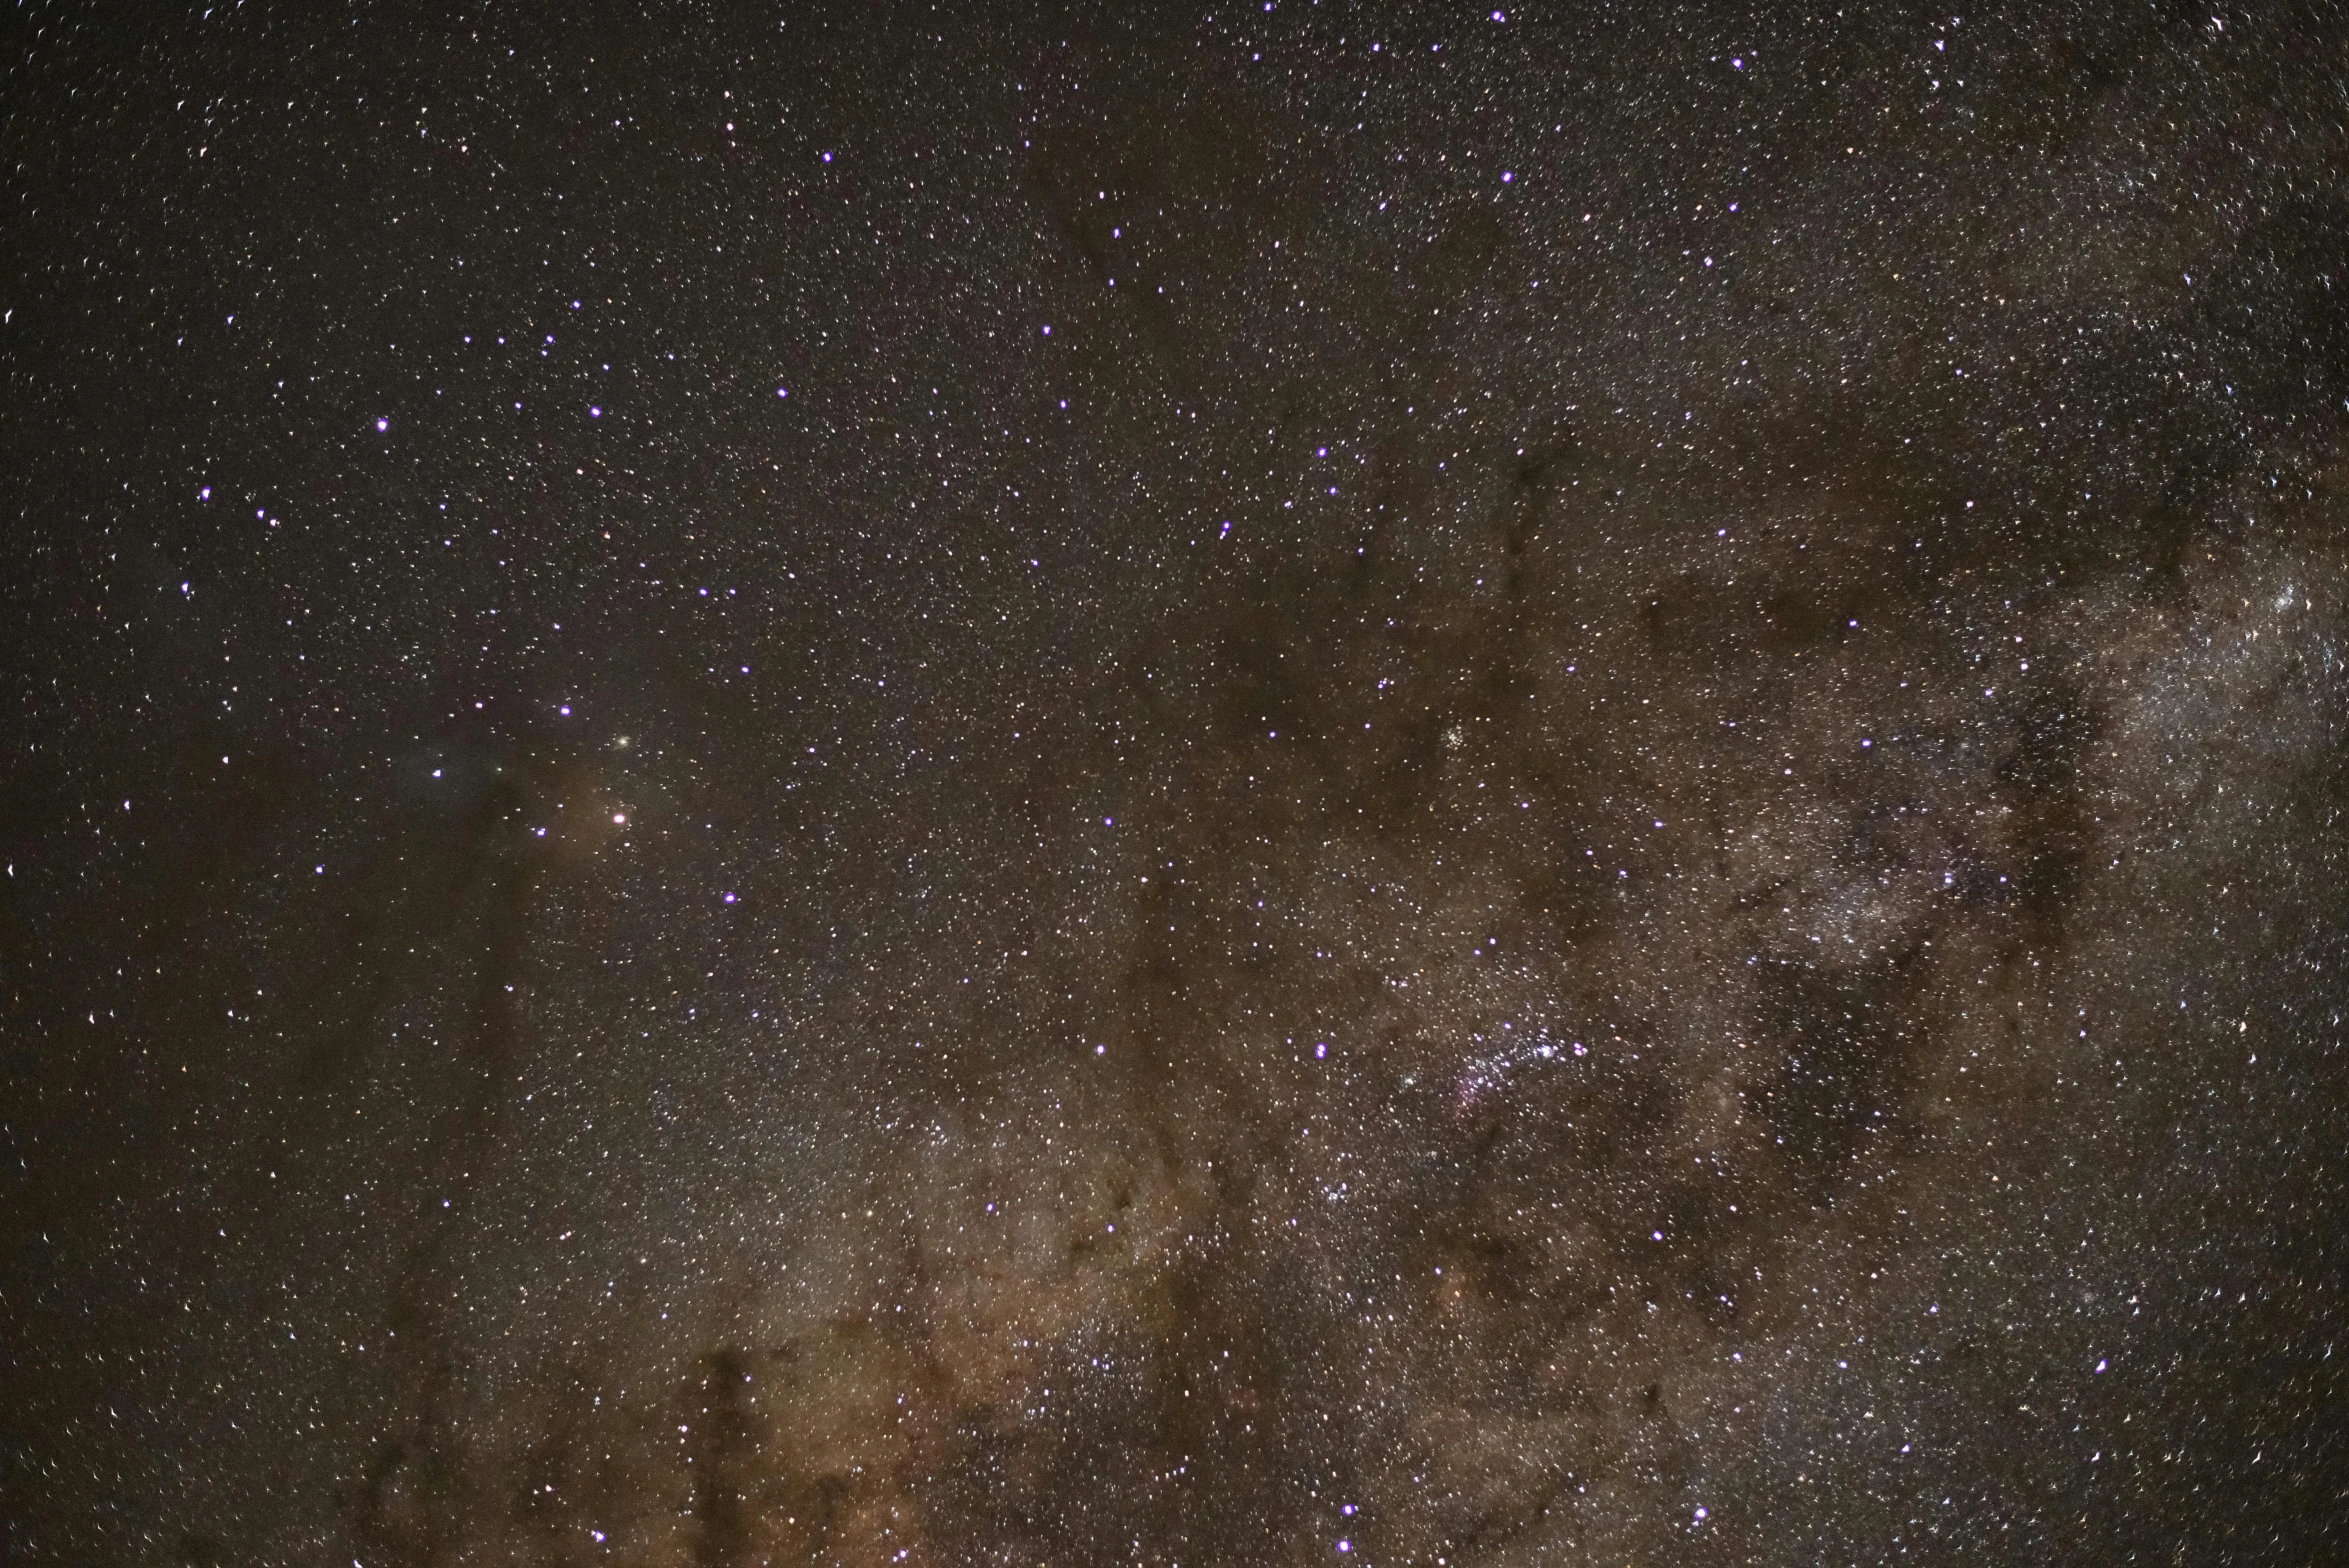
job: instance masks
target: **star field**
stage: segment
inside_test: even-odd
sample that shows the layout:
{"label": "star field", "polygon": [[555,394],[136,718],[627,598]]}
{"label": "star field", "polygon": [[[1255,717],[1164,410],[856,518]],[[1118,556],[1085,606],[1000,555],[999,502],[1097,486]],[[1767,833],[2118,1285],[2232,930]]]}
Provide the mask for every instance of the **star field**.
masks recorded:
{"label": "star field", "polygon": [[0,1557],[12,1563],[1243,1564],[2306,1563],[2336,1556],[2349,1509],[2342,1313],[2349,283],[2337,8],[1377,7],[1306,1],[1126,8],[283,6],[247,0],[104,24],[67,5],[19,6],[0,60],[0,425],[7,778],[0,796]]}

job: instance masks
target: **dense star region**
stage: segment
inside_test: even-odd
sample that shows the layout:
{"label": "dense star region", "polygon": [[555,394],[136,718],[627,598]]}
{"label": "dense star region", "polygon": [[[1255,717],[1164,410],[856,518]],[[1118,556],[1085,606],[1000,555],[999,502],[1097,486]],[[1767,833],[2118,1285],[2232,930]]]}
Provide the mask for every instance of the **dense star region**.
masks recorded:
{"label": "dense star region", "polygon": [[0,475],[6,774],[0,793],[0,1557],[12,1564],[1402,1565],[2328,1562],[2349,1552],[2343,947],[2349,942],[2349,18],[2335,5],[1370,7],[1324,0],[1073,8],[205,3],[136,19],[27,0],[0,57]]}

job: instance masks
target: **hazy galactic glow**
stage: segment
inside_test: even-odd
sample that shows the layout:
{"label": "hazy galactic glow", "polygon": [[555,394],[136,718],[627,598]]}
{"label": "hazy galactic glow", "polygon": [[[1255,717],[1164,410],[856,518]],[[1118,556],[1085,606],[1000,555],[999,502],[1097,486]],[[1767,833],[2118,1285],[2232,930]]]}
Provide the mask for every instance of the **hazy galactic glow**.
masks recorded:
{"label": "hazy galactic glow", "polygon": [[41,6],[10,56],[0,484],[11,487],[0,1063],[0,1559],[10,1564],[1381,1564],[2293,1564],[2349,1561],[2349,1359],[2343,1341],[2349,895],[2349,274],[2339,69],[2349,24],[2331,8],[2081,4],[1966,15],[1685,6],[1100,8],[1081,16],[875,6],[331,15],[255,1],[107,25]]}

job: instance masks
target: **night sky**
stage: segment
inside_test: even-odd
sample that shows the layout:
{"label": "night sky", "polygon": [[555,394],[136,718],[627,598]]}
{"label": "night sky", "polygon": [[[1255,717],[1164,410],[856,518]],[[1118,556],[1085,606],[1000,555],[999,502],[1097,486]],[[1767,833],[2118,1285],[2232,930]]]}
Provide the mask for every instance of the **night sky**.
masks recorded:
{"label": "night sky", "polygon": [[0,1560],[10,1564],[1271,1565],[2317,1563],[2349,1551],[2349,13],[2319,5],[1369,7],[1305,0],[1105,8],[194,3],[140,15],[20,2],[0,44]]}

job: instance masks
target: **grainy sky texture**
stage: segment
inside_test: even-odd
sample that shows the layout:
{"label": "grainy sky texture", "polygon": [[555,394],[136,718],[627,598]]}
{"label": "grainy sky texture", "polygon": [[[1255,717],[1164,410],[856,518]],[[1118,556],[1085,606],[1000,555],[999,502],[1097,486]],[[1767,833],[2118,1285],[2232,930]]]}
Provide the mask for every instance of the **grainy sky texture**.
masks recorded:
{"label": "grainy sky texture", "polygon": [[0,34],[0,1030],[0,1558],[11,1564],[755,1565],[2299,1564],[2349,1554],[2344,1202],[2349,851],[2349,19],[2337,6],[1669,7],[479,5],[211,2],[138,15],[19,3]]}

